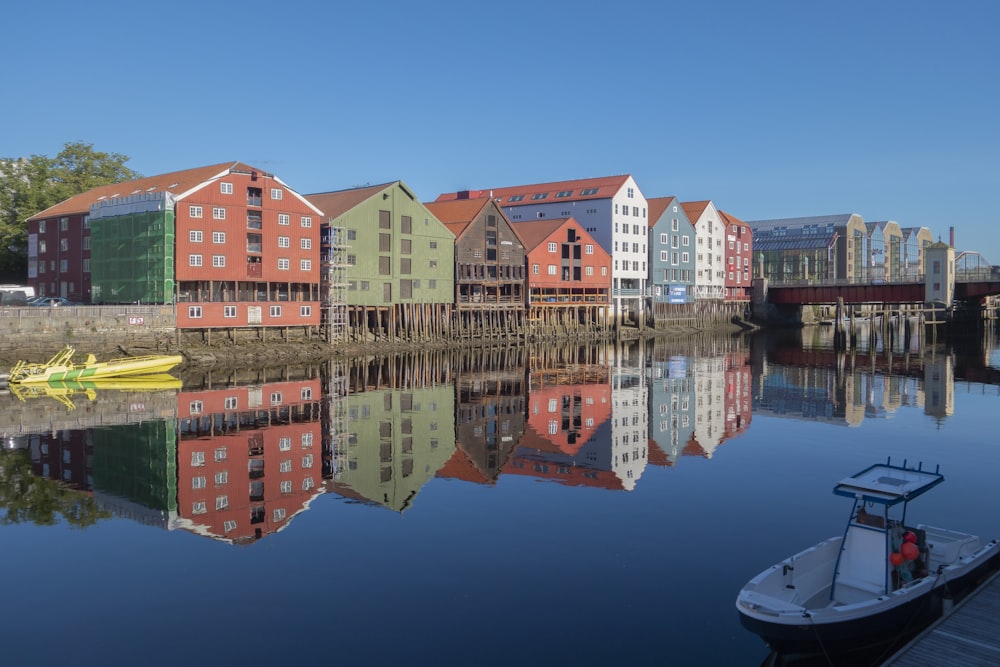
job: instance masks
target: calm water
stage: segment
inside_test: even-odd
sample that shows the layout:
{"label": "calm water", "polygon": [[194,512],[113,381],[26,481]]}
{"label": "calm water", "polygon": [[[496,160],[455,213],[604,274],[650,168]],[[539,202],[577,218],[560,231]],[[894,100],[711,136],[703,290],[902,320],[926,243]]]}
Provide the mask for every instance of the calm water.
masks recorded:
{"label": "calm water", "polygon": [[821,328],[797,338],[750,337],[572,349],[511,350],[483,355],[425,354],[323,367],[190,375],[177,387],[63,388],[35,396],[0,395],[0,429],[14,434],[0,460],[0,545],[5,569],[1,615],[5,664],[290,664],[311,660],[343,664],[589,664],[759,665],[769,654],[760,640],[740,627],[733,601],[743,582],[780,559],[842,530],[850,504],[830,493],[836,481],[886,458],[941,466],[947,482],[911,508],[911,518],[993,537],[1000,535],[994,495],[1000,460],[1000,357],[995,339],[962,347],[910,345],[837,356]]}

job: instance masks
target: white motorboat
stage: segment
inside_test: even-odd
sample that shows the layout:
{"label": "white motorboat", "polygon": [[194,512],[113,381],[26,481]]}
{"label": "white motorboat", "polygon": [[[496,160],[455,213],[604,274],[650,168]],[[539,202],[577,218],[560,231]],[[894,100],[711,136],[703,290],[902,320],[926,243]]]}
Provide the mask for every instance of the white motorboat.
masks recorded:
{"label": "white motorboat", "polygon": [[762,638],[774,650],[784,654],[844,653],[890,643],[923,627],[941,615],[947,600],[958,601],[1000,567],[1000,543],[995,539],[984,544],[978,536],[921,524],[911,526],[905,522],[908,503],[945,480],[940,473],[886,462],[868,468],[843,480],[834,487],[834,494],[855,499],[844,534],[826,540],[780,562],[751,579],[739,593],[736,603],[742,625]]}

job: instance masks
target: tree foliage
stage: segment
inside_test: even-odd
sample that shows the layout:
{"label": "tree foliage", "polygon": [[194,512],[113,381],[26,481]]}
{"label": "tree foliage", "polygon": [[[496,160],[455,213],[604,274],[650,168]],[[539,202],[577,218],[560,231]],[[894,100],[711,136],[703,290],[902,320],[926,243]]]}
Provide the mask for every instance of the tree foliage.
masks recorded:
{"label": "tree foliage", "polygon": [[92,144],[80,142],[66,143],[59,154],[54,157],[34,155],[28,158],[0,158],[0,276],[25,276],[27,263],[27,219],[32,216],[64,200],[98,186],[141,178],[140,174],[125,166],[129,156],[94,150]]}
{"label": "tree foliage", "polygon": [[53,525],[59,522],[60,515],[70,527],[83,528],[94,524],[99,520],[109,518],[110,512],[99,509],[93,497],[81,491],[76,491],[57,481],[34,476],[31,471],[31,463],[26,452],[21,450],[7,451],[0,450],[0,525],[31,523],[42,525]]}

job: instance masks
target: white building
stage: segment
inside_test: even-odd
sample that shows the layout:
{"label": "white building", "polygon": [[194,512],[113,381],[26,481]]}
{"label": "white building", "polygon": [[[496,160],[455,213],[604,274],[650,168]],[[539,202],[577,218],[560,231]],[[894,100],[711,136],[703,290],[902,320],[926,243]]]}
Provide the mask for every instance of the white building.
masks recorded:
{"label": "white building", "polygon": [[696,239],[695,254],[695,300],[716,299],[720,300],[724,299],[726,270],[724,245],[725,239],[725,225],[721,220],[715,205],[709,200],[683,203],[683,209],[694,227]]}

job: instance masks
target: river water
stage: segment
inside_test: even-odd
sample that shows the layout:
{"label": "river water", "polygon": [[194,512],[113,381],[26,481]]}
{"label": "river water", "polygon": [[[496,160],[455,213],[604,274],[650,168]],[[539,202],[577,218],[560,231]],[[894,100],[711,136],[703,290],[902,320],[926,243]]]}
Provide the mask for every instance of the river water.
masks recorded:
{"label": "river water", "polygon": [[744,582],[776,561],[842,531],[851,503],[832,494],[834,483],[879,461],[940,466],[947,482],[912,505],[912,519],[991,537],[1000,536],[994,493],[1000,462],[1000,357],[997,336],[954,345],[907,340],[835,353],[823,327],[801,333],[480,352],[438,352],[360,359],[314,367],[184,373],[182,388],[169,383],[90,388],[75,385],[0,397],[0,430],[7,433],[0,459],[0,551],[5,571],[1,612],[5,664],[292,664],[311,660],[352,665],[419,664],[451,665],[610,664],[759,665],[769,657],[764,644],[740,626],[733,600]]}

